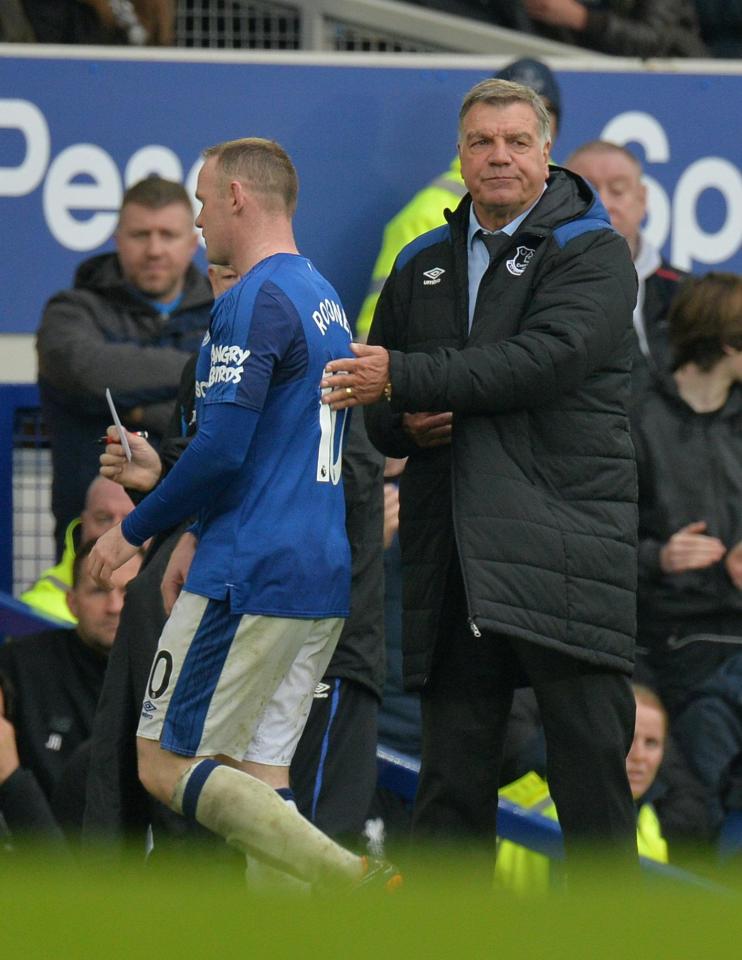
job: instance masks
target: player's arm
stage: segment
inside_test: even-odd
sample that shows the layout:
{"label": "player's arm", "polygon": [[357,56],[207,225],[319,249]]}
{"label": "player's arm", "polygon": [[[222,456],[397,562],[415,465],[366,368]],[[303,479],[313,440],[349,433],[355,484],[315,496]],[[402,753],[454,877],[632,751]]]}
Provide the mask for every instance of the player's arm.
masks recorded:
{"label": "player's arm", "polygon": [[[127,542],[135,545],[197,513],[212,502],[215,495],[229,484],[244,463],[271,382],[276,362],[285,356],[298,333],[303,336],[300,318],[280,294],[263,287],[255,298],[249,323],[243,317],[237,326],[249,330],[246,338],[238,331],[230,330],[223,335],[230,350],[238,347],[243,356],[230,369],[227,379],[217,377],[209,387],[196,434],[180,458],[158,486],[126,519],[121,531]],[[220,371],[223,360],[212,360],[210,374]],[[244,375],[242,364],[249,358],[249,376]]]}
{"label": "player's arm", "polygon": [[110,586],[112,573],[130,558],[147,539],[197,513],[213,499],[215,491],[224,489],[238,472],[247,454],[260,413],[236,403],[205,404],[205,412],[196,435],[170,473],[125,519],[123,523],[112,528],[99,538],[90,554],[89,567],[91,575],[101,585]]}
{"label": "player's arm", "polygon": [[236,403],[205,404],[203,417],[195,436],[171,471],[151,494],[143,500],[122,524],[123,535],[130,544],[139,545],[152,536],[196,514],[212,501],[215,490],[223,489],[238,473],[246,457],[260,414],[256,411]]}

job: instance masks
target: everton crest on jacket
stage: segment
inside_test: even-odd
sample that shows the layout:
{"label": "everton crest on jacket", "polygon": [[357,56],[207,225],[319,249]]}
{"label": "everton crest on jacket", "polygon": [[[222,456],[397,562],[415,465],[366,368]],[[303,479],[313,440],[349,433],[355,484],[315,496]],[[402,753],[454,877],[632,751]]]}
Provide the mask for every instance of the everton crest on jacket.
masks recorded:
{"label": "everton crest on jacket", "polygon": [[[368,341],[390,349],[393,396],[366,409],[371,440],[388,456],[410,457],[400,486],[404,587],[405,677],[410,689],[423,685],[428,677],[448,568],[456,550],[465,585],[471,629],[525,639],[557,649],[589,663],[631,672],[635,630],[637,491],[634,455],[626,414],[629,399],[636,275],[625,240],[611,226],[606,211],[584,179],[553,166],[544,194],[513,235],[494,256],[480,284],[470,332],[466,248],[471,198],[467,195],[453,213],[446,211],[447,224],[414,240],[400,254],[381,295]],[[413,444],[402,428],[402,413],[454,411],[452,445],[423,449]]]}

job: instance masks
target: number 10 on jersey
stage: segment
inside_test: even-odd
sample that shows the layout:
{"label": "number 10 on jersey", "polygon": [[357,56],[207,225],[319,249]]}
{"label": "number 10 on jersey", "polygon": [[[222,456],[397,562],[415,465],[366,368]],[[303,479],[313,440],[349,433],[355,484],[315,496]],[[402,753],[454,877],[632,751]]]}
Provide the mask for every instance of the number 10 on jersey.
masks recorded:
{"label": "number 10 on jersey", "polygon": [[[340,481],[342,470],[342,459],[343,437],[348,410],[335,411],[328,405],[320,404],[319,416],[320,436],[316,478],[318,482],[329,482],[336,486]],[[327,387],[322,390],[323,394],[329,392],[331,388]]]}

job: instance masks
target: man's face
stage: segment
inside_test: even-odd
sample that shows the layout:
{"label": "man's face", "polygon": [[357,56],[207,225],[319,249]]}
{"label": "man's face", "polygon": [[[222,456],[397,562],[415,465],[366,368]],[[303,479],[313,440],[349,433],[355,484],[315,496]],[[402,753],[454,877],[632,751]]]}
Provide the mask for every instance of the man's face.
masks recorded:
{"label": "man's face", "polygon": [[88,490],[85,507],[81,514],[82,525],[81,536],[81,543],[85,543],[91,539],[96,539],[108,530],[123,520],[133,509],[134,505],[124,488],[115,482],[103,477],[98,477]]}
{"label": "man's face", "polygon": [[136,203],[129,203],[123,208],[116,234],[117,249],[122,271],[127,281],[152,300],[168,303],[182,292],[185,274],[195,253],[197,242],[190,209],[181,203],[173,203],[158,209],[152,209]]}
{"label": "man's face", "polygon": [[141,565],[141,555],[136,555],[115,571],[112,578],[114,586],[110,591],[98,586],[88,572],[86,564],[83,565],[78,583],[67,593],[67,602],[71,612],[78,620],[76,631],[85,645],[101,654],[107,655],[113,644],[118,627],[128,582],[136,576]]}
{"label": "man's face", "polygon": [[663,757],[666,732],[666,723],[664,715],[655,705],[637,700],[637,707],[634,739],[626,761],[627,772],[633,799],[638,800],[648,791],[654,781]]}
{"label": "man's face", "polygon": [[241,277],[233,267],[213,264],[209,264],[207,269],[214,299],[216,299],[232,287]]}
{"label": "man's face", "polygon": [[196,198],[201,203],[201,208],[196,218],[196,226],[201,228],[209,261],[220,266],[228,266],[231,262],[230,216],[231,202],[231,194],[227,184],[221,183],[216,158],[209,157],[200,170],[197,183]]}
{"label": "man's face", "polygon": [[589,151],[578,155],[568,164],[571,170],[590,181],[598,193],[616,229],[629,243],[634,253],[638,247],[640,227],[646,212],[646,189],[642,183],[640,170],[638,166],[620,152],[608,151]]}
{"label": "man's face", "polygon": [[477,102],[466,114],[461,125],[459,150],[463,179],[472,197],[477,217],[482,226],[492,229],[500,229],[534,204],[541,194],[548,175],[549,141],[542,145],[539,140],[536,114],[528,103],[515,102],[500,106]]}

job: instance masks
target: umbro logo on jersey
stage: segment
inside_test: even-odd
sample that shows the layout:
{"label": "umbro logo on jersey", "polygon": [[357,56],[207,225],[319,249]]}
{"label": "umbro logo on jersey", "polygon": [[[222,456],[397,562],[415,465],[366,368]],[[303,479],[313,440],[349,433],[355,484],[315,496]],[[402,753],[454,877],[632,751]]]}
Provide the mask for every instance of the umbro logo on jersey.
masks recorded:
{"label": "umbro logo on jersey", "polygon": [[327,698],[329,694],[331,688],[329,684],[320,681],[316,686],[314,693],[314,698]]}
{"label": "umbro logo on jersey", "polygon": [[534,249],[524,246],[518,246],[514,257],[506,261],[507,270],[514,276],[521,276],[525,270],[535,253]]}
{"label": "umbro logo on jersey", "polygon": [[442,268],[436,267],[422,273],[425,278],[428,278],[423,281],[423,285],[434,285],[440,282],[441,277],[446,271]]}

